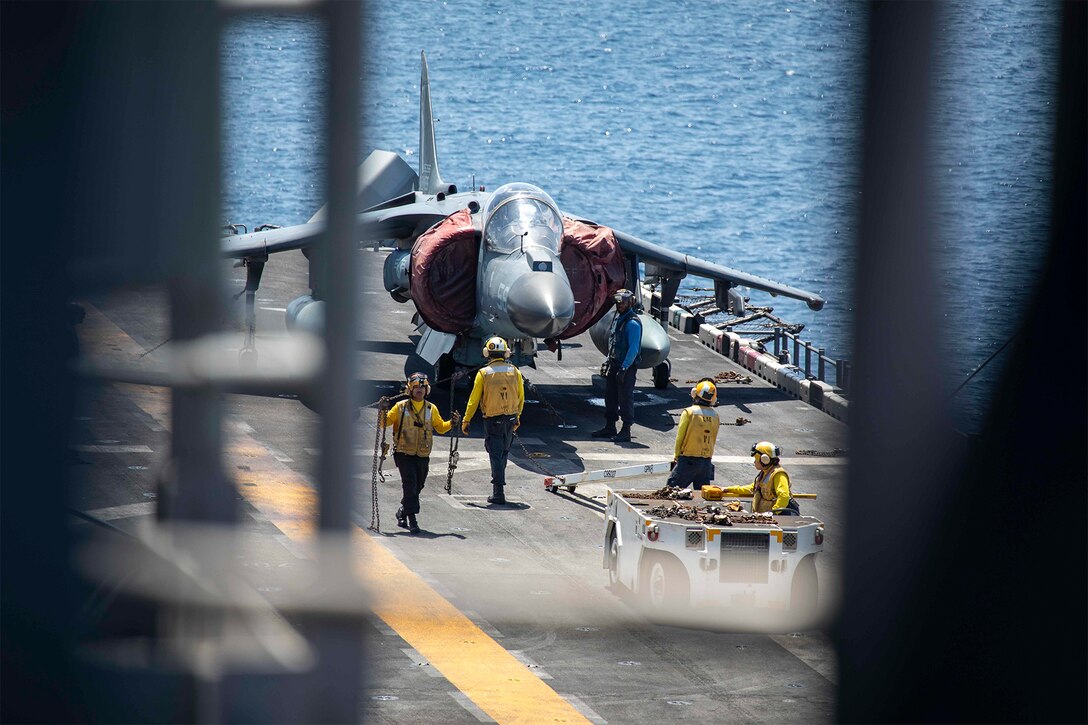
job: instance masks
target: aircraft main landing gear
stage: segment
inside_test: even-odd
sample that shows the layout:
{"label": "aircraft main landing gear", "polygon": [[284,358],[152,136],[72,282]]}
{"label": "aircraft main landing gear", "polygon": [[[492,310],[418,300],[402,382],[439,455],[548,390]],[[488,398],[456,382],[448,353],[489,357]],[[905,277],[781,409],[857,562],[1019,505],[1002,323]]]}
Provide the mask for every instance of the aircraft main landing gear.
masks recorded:
{"label": "aircraft main landing gear", "polygon": [[654,387],[659,390],[667,389],[670,382],[671,370],[671,364],[667,359],[659,364],[654,366],[652,376]]}

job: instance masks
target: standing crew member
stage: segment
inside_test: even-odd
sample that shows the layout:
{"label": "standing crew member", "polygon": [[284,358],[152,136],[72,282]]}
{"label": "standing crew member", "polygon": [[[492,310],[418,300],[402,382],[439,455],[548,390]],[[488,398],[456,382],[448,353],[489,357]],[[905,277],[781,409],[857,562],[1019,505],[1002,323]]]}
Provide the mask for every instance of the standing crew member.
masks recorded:
{"label": "standing crew member", "polygon": [[524,404],[523,378],[520,370],[506,359],[509,355],[509,347],[504,339],[498,336],[487,339],[482,352],[490,362],[477,372],[462,423],[462,432],[467,434],[470,423],[478,405],[484,419],[485,435],[485,447],[489,454],[493,492],[487,499],[488,503],[504,504],[505,471],[514,433],[520,425],[520,417]]}
{"label": "standing crew member", "polygon": [[753,464],[758,471],[751,485],[726,487],[722,493],[731,495],[744,494],[753,494],[752,512],[770,512],[785,515],[800,515],[798,502],[792,497],[789,474],[781,467],[780,460],[781,451],[778,446],[765,440],[752,446]]}
{"label": "standing crew member", "polygon": [[712,407],[716,401],[716,387],[712,380],[704,378],[691,389],[692,405],[681,413],[675,444],[671,471],[668,481],[668,486],[683,487],[691,485],[697,490],[714,479],[715,472],[712,460],[720,423],[717,411]]}
{"label": "standing crew member", "polygon": [[419,511],[419,495],[424,487],[429,468],[429,456],[432,448],[433,432],[446,433],[461,419],[456,411],[452,412],[450,421],[443,420],[436,406],[425,399],[431,390],[426,374],[416,372],[409,376],[405,392],[411,397],[397,402],[386,414],[384,426],[392,425],[394,434],[394,460],[400,474],[402,483],[402,502],[396,513],[398,526],[409,529],[412,534],[420,531],[416,518]]}
{"label": "standing crew member", "polygon": [[[610,438],[616,442],[629,442],[631,438],[631,428],[634,410],[633,397],[637,368],[640,357],[642,334],[642,325],[635,308],[635,297],[633,291],[622,289],[614,295],[616,310],[609,337],[608,357],[601,369],[606,381],[605,400],[605,426],[590,435],[595,438]],[[615,426],[617,419],[622,419],[622,426],[618,433]]]}

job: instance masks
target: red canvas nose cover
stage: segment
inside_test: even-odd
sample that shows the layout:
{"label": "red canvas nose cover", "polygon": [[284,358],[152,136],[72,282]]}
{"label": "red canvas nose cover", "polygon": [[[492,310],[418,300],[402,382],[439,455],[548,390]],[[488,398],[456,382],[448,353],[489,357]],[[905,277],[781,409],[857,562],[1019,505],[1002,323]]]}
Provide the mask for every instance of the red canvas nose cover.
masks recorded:
{"label": "red canvas nose cover", "polygon": [[418,237],[413,247],[410,270],[410,293],[420,315],[429,327],[441,332],[460,333],[468,331],[472,326],[476,313],[476,286],[479,248],[469,210],[462,210],[451,215]]}
{"label": "red canvas nose cover", "polygon": [[608,309],[613,293],[624,287],[625,273],[621,250],[610,228],[564,218],[564,236],[560,254],[560,259],[568,277],[576,304],[574,317],[566,330],[560,335],[559,339],[567,339],[588,330]]}
{"label": "red canvas nose cover", "polygon": [[[433,329],[456,334],[466,332],[471,328],[476,315],[476,290],[479,247],[469,210],[462,210],[451,215],[418,237],[413,247],[410,269],[410,293],[422,319]],[[610,303],[611,295],[624,286],[625,271],[621,251],[610,228],[564,218],[564,235],[560,253],[560,260],[569,280],[574,299],[578,301],[571,324],[559,337],[565,340],[585,331],[603,315]]]}

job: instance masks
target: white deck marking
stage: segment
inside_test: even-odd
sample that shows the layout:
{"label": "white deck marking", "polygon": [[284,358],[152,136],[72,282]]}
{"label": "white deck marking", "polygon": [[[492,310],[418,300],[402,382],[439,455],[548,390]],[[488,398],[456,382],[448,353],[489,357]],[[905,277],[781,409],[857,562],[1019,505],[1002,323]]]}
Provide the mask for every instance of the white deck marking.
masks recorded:
{"label": "white deck marking", "polygon": [[275,459],[281,462],[288,463],[294,462],[294,459],[289,456],[284,452],[265,443],[264,447]]}
{"label": "white deck marking", "polygon": [[453,699],[480,722],[491,723],[496,721],[490,717],[480,708],[466,695],[460,691],[448,692]]}
{"label": "white deck marking", "polygon": [[483,631],[494,639],[498,640],[503,638],[504,635],[486,620],[480,616],[478,612],[471,610],[464,610],[462,613],[467,617]]}
{"label": "white deck marking", "polygon": [[370,614],[367,618],[371,625],[383,635],[387,636],[400,637],[395,630],[394,630],[375,614]]}
{"label": "white deck marking", "polygon": [[[814,656],[814,652],[818,654],[827,653],[834,653],[834,649],[824,636],[817,632],[805,633],[800,637],[789,635],[767,635],[776,643],[827,680],[833,684],[838,684],[837,675],[837,662],[833,654],[829,657]],[[817,642],[820,646],[816,648],[808,646],[812,642]]]}
{"label": "white deck marking", "polygon": [[535,675],[541,679],[553,679],[551,675],[539,667],[539,665],[521,650],[508,650],[517,660],[521,662]]}
{"label": "white deck marking", "polygon": [[561,694],[559,695],[566,700],[581,714],[589,721],[598,725],[607,725],[608,721],[594,711],[576,695],[570,694]]}
{"label": "white deck marking", "polygon": [[452,508],[459,510],[466,510],[470,507],[466,507],[459,499],[461,496],[460,494],[446,495],[444,492],[437,497]]}
{"label": "white deck marking", "polygon": [[88,515],[103,521],[109,521],[147,515],[155,513],[156,507],[156,502],[143,502],[138,503],[102,508],[84,512]]}
{"label": "white deck marking", "polygon": [[313,559],[313,553],[306,550],[296,542],[285,535],[281,534],[277,534],[272,537],[277,541],[290,553],[296,558],[302,560]]}
{"label": "white deck marking", "polygon": [[412,648],[401,648],[401,651],[422,670],[425,671],[428,676],[440,678],[444,676],[435,668],[421,655],[417,651]]}
{"label": "white deck marking", "polygon": [[153,453],[152,449],[145,445],[78,445],[73,447],[78,451],[92,453]]}
{"label": "white deck marking", "polygon": [[539,370],[542,374],[551,377],[561,379],[581,379],[586,377],[587,373],[583,371],[554,367],[541,367]]}

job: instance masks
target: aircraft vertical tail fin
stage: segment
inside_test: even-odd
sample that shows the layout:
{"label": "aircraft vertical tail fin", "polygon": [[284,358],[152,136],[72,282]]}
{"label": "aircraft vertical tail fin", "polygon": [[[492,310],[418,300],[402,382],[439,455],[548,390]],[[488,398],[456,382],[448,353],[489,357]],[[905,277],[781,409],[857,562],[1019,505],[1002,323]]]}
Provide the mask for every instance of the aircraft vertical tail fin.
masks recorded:
{"label": "aircraft vertical tail fin", "polygon": [[448,185],[441,178],[438,162],[430,97],[428,70],[425,52],[421,51],[420,112],[419,165],[419,191],[428,194],[434,194],[448,191]]}

